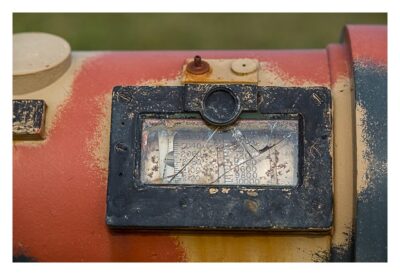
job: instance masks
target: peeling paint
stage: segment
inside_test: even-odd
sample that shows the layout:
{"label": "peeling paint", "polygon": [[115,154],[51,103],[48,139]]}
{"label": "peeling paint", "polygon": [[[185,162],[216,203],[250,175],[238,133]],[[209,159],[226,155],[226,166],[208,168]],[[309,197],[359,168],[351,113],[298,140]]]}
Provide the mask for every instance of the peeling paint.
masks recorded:
{"label": "peeling paint", "polygon": [[[387,174],[387,160],[383,157],[385,154],[387,139],[386,141],[382,133],[376,132],[376,128],[386,127],[386,121],[381,118],[378,119],[379,116],[387,116],[383,112],[385,110],[373,110],[373,114],[370,106],[366,106],[362,99],[357,102],[356,109],[356,127],[358,172],[359,177],[357,181],[357,193],[359,194],[369,187],[374,188],[374,181],[371,180],[373,177],[372,173],[382,175]],[[360,70],[365,70],[365,64],[359,67]],[[382,90],[382,97],[387,97]],[[382,153],[378,155],[377,152],[382,150]],[[375,143],[379,140],[379,144]]]}
{"label": "peeling paint", "polygon": [[48,137],[51,137],[51,133],[54,127],[57,123],[58,117],[60,117],[65,107],[68,103],[72,93],[72,87],[75,76],[81,70],[82,66],[86,60],[96,54],[83,54],[74,52],[72,55],[72,61],[70,66],[66,72],[58,79],[53,83],[46,87],[37,91],[25,94],[14,94],[12,99],[32,99],[45,100],[47,106],[46,111],[45,124],[43,136],[45,139],[36,141],[26,140],[14,140],[13,144],[20,146],[30,146],[36,147],[45,145],[48,141]]}
{"label": "peeling paint", "polygon": [[365,121],[365,117],[366,111],[360,104],[356,104],[356,129],[357,151],[357,174],[362,175],[357,181],[357,193],[359,193],[367,188],[369,183],[364,175],[365,175],[369,166],[371,162],[371,155],[367,158],[365,157],[367,145],[363,136],[363,121]]}
{"label": "peeling paint", "polygon": [[107,93],[93,98],[93,104],[98,104],[100,111],[95,122],[94,120],[93,122],[96,126],[95,134],[88,139],[85,147],[88,151],[88,154],[92,155],[93,160],[86,164],[91,167],[94,171],[101,172],[103,178],[102,183],[106,182],[108,167],[109,138],[110,128],[110,124],[111,110],[109,107],[111,104],[111,93]]}
{"label": "peeling paint", "polygon": [[270,62],[260,62],[261,69],[259,73],[259,81],[258,85],[263,86],[270,86],[291,87],[295,86],[300,87],[325,86],[328,87],[330,83],[325,83],[323,84],[308,80],[296,78],[295,76],[292,76],[282,70],[277,64]]}
{"label": "peeling paint", "polygon": [[221,191],[222,193],[227,194],[229,193],[230,189],[231,188],[222,188]]}
{"label": "peeling paint", "polygon": [[356,92],[356,108],[357,166],[357,202],[355,248],[355,261],[387,261],[387,67],[373,64],[368,61],[357,61],[354,65],[355,82]]}
{"label": "peeling paint", "polygon": [[[186,255],[174,236],[166,234],[144,234],[140,233],[126,234],[115,232],[110,234],[104,221],[106,190],[106,170],[102,169],[108,162],[104,156],[109,153],[106,148],[108,144],[105,129],[99,130],[107,121],[107,95],[117,83],[135,83],[135,76],[152,78],[165,79],[170,71],[160,71],[156,74],[153,68],[141,68],[142,75],[132,72],[132,64],[136,64],[131,58],[128,63],[125,55],[98,54],[93,57],[85,58],[81,68],[75,75],[68,73],[64,76],[74,81],[67,93],[69,97],[57,98],[61,105],[57,105],[55,99],[50,101],[48,112],[53,112],[53,127],[47,134],[46,142],[42,142],[41,146],[20,146],[23,144],[14,142],[14,213],[14,244],[21,242],[26,243],[30,248],[30,252],[40,261],[183,261]],[[60,96],[55,82],[43,91],[49,98],[53,95]],[[62,109],[55,110],[57,106]]]}
{"label": "peeling paint", "polygon": [[341,223],[339,228],[343,228],[344,231],[335,230],[335,234],[332,240],[330,260],[336,262],[350,262],[354,261],[353,240],[353,228],[352,224],[346,227],[345,228]]}
{"label": "peeling paint", "polygon": [[246,192],[248,196],[255,197],[259,196],[257,195],[259,194],[255,191],[250,191],[250,190]]}
{"label": "peeling paint", "polygon": [[312,256],[312,260],[315,262],[324,262],[328,261],[329,257],[329,250],[318,250],[314,252]]}
{"label": "peeling paint", "polygon": [[[110,96],[112,87],[118,85],[181,85],[183,59],[196,55],[198,51],[130,53],[73,53],[72,64],[68,71],[54,83],[44,89],[24,95],[15,95],[13,99],[44,99],[48,105],[45,130],[46,139],[42,141],[14,141],[14,256],[17,260],[64,261],[284,261],[326,261],[329,257],[329,249],[332,243],[331,253],[347,259],[352,238],[352,220],[351,177],[356,170],[349,163],[351,133],[345,131],[351,123],[344,102],[348,102],[351,85],[348,73],[328,66],[325,50],[261,51],[201,51],[201,55],[210,58],[255,58],[261,61],[261,68],[259,72],[259,85],[288,87],[297,86],[320,86],[331,87],[334,107],[334,196],[335,201],[334,230],[331,235],[268,235],[264,233],[254,233],[242,234],[229,232],[215,233],[142,233],[136,232],[124,233],[107,231],[104,221],[105,188],[108,163]],[[382,219],[369,211],[382,207],[381,200],[385,194],[384,184],[387,171],[387,162],[379,154],[385,152],[381,132],[377,131],[382,124],[380,115],[368,109],[368,103],[358,100],[355,111],[357,140],[357,191],[359,203],[362,207],[358,214],[365,215],[369,219],[359,222],[358,229],[376,230],[383,226]],[[387,63],[385,30],[375,37],[376,30],[382,30],[386,27],[366,27],[360,31],[359,27],[354,26],[348,29],[352,37],[352,55],[356,62],[358,72],[367,72],[372,68],[375,73],[381,73]],[[360,251],[372,251],[374,258],[385,244],[379,239],[372,239],[367,235],[366,244],[373,247],[369,250],[360,245]],[[257,213],[255,190],[240,190],[247,201],[251,213]],[[372,77],[365,77],[359,84],[381,90]],[[373,94],[368,100],[381,102],[381,94]],[[218,192],[229,194],[229,188],[214,189]],[[347,56],[341,55],[330,60],[348,60]],[[27,251],[18,251],[22,242],[28,247]],[[370,44],[371,36],[375,42]]]}
{"label": "peeling paint", "polygon": [[[183,53],[150,53],[142,60],[144,65],[139,68],[135,60],[142,58],[141,54],[118,53],[73,54],[73,64],[64,76],[45,89],[28,95],[32,97],[44,98],[49,105],[46,127],[48,139],[44,142],[26,143],[14,142],[14,201],[15,205],[14,218],[15,223],[14,242],[23,240],[31,246],[33,252],[40,260],[51,261],[151,261],[213,260],[264,261],[310,261],[314,251],[326,249],[329,245],[329,236],[310,237],[306,236],[278,236],[227,234],[218,234],[213,237],[193,234],[186,239],[185,234],[139,233],[135,232],[127,234],[116,233],[110,234],[105,228],[104,220],[105,182],[105,168],[108,164],[107,153],[108,144],[107,123],[109,114],[106,106],[109,99],[106,94],[111,92],[112,87],[118,85],[181,85],[180,78],[181,63],[179,56],[191,56],[191,52]],[[291,65],[290,61],[285,69],[279,68],[293,83],[300,82],[306,85],[320,86],[326,82],[325,70],[317,76],[309,71],[300,73],[309,74],[312,81],[308,83],[301,77],[296,77],[296,72],[290,73]],[[209,52],[218,57],[225,56],[261,56],[264,61],[270,55],[268,51],[228,53]],[[296,52],[283,52],[271,55],[272,59],[279,60],[290,59]],[[316,59],[323,59],[323,50],[315,53]],[[43,179],[42,169],[45,165],[48,173]],[[33,198],[45,198],[38,205]],[[68,198],[68,202],[59,198],[59,193]],[[42,223],[36,224],[37,217],[41,217]],[[51,246],[42,240],[51,240]],[[308,53],[304,52],[304,57],[309,60]],[[25,144],[36,148],[23,148]],[[37,189],[38,184],[47,188]],[[30,164],[30,169],[26,171],[26,164]],[[31,183],[28,187],[25,183],[29,179]],[[41,153],[46,149],[46,157]],[[18,173],[22,169],[28,173]],[[268,83],[280,84],[276,81]],[[22,209],[28,209],[23,214]],[[63,239],[58,238],[62,233]],[[159,63],[160,56],[163,62]]]}
{"label": "peeling paint", "polygon": [[210,188],[209,191],[210,194],[215,194],[219,192],[219,189],[217,188]]}
{"label": "peeling paint", "polygon": [[46,109],[46,103],[42,100],[13,100],[13,139],[38,139],[42,138],[42,134],[44,130],[45,119]]}

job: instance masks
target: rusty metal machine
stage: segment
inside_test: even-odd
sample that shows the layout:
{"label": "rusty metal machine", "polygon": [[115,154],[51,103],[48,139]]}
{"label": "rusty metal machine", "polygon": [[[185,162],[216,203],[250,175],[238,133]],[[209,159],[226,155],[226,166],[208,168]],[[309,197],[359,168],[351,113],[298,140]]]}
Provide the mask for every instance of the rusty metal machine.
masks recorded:
{"label": "rusty metal machine", "polygon": [[14,158],[13,227],[14,261],[256,261],[387,261],[387,128],[386,106],[387,94],[387,31],[385,26],[353,25],[345,27],[341,43],[328,45],[325,49],[303,50],[90,52],[72,52],[68,43],[60,37],[43,33],[14,34],[13,154]]}

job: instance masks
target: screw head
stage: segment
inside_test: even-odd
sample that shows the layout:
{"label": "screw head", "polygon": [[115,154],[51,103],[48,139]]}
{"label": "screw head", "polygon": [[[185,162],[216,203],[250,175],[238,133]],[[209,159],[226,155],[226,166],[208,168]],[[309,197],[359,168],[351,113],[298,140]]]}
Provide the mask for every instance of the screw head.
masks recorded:
{"label": "screw head", "polygon": [[209,64],[201,59],[201,56],[197,55],[193,58],[195,59],[189,63],[186,68],[187,72],[197,75],[204,74],[208,72],[209,72],[210,68]]}

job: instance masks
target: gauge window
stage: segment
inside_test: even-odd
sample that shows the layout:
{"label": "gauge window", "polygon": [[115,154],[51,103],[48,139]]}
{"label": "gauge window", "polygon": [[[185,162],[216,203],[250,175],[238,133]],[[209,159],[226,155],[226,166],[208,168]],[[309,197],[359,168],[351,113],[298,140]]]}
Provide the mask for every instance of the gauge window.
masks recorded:
{"label": "gauge window", "polygon": [[146,184],[175,184],[198,185],[242,185],[265,186],[296,186],[298,181],[299,145],[299,119],[242,119],[230,126],[218,127],[209,125],[200,119],[168,118],[163,119],[153,118],[144,118],[142,126],[141,159],[141,181]]}

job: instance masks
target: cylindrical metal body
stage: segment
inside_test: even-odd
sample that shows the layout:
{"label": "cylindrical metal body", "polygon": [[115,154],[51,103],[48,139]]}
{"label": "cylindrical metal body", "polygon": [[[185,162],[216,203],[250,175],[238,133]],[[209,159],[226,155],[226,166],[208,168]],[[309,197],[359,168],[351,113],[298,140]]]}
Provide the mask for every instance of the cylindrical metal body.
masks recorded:
{"label": "cylindrical metal body", "polygon": [[[55,261],[290,261],[386,261],[386,255],[386,42],[386,26],[346,26],[342,43],[328,45],[325,49],[301,50],[186,51],[96,52],[72,52],[70,66],[62,75],[46,87],[25,93],[15,92],[14,99],[40,99],[46,102],[43,140],[14,140],[13,153],[13,230],[14,260]],[[182,67],[185,60],[199,54],[204,59],[257,59],[260,63],[258,74],[258,86],[296,87],[325,87],[330,89],[332,98],[333,138],[332,150],[334,202],[332,231],[318,233],[278,232],[186,231],[111,231],[105,223],[111,108],[111,91],[116,85],[182,86]]]}

